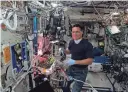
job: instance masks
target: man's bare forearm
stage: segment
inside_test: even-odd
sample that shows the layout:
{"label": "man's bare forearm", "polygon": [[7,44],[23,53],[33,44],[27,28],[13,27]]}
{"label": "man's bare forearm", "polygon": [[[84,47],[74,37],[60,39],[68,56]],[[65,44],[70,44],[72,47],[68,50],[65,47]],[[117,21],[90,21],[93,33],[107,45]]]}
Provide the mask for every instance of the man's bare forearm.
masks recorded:
{"label": "man's bare forearm", "polygon": [[93,58],[88,58],[86,59],[80,60],[76,60],[75,64],[82,65],[88,65],[92,64],[93,60]]}

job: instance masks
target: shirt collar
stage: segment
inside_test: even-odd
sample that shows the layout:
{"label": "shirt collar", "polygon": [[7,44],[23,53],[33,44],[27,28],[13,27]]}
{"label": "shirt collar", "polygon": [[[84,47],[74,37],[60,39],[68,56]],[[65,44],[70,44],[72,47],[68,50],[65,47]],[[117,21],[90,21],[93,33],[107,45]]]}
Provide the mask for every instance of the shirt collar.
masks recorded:
{"label": "shirt collar", "polygon": [[79,44],[82,39],[83,38],[76,40],[73,41],[77,44]]}

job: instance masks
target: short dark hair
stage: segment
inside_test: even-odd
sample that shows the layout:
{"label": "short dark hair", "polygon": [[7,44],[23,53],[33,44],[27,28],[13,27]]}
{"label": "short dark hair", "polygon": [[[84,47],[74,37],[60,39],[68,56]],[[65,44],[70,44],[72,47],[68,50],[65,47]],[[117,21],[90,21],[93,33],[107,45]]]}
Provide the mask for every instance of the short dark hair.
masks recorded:
{"label": "short dark hair", "polygon": [[79,27],[81,30],[82,32],[83,28],[80,24],[76,24],[72,26],[72,28],[75,27]]}

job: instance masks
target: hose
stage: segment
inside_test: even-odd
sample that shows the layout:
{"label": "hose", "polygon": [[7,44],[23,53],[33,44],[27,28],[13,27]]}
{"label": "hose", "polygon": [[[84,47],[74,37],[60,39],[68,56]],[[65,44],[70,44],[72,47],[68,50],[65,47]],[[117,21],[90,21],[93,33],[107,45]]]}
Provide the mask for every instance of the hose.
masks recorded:
{"label": "hose", "polygon": [[[7,18],[5,19],[3,19],[3,23],[7,26],[8,29],[15,31],[17,28],[17,16],[16,12],[9,12]],[[13,15],[14,19],[14,22],[13,20],[14,25],[12,26],[10,25],[9,20]]]}

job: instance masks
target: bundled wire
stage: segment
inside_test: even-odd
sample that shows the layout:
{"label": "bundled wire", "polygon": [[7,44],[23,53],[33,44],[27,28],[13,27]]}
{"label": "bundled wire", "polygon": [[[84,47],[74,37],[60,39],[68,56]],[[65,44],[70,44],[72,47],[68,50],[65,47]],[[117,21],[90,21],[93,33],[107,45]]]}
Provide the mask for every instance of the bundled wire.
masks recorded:
{"label": "bundled wire", "polygon": [[[16,9],[17,11],[16,5],[16,1],[12,1],[12,3],[10,2],[13,8],[9,9],[6,10],[4,15],[3,17],[1,13],[2,23],[4,23],[6,25],[9,30],[15,31],[17,28],[17,18]],[[9,21],[12,16],[13,16],[14,20],[13,18],[13,23],[14,23],[12,27],[9,22]]]}

